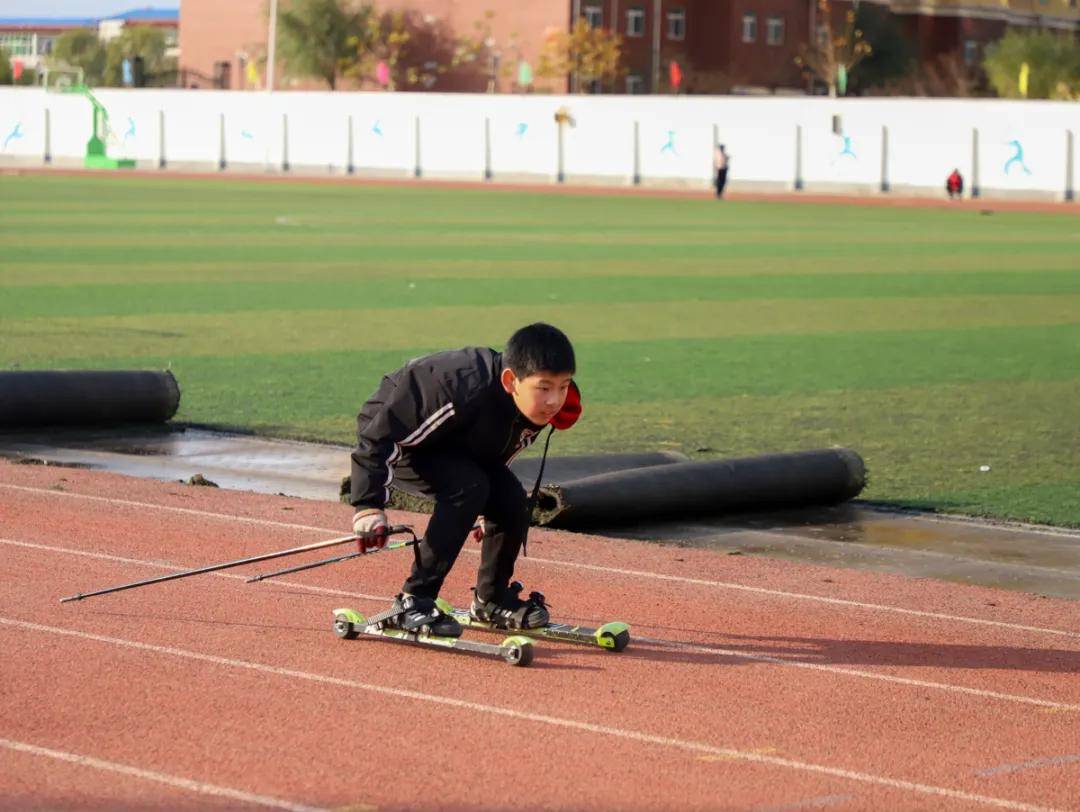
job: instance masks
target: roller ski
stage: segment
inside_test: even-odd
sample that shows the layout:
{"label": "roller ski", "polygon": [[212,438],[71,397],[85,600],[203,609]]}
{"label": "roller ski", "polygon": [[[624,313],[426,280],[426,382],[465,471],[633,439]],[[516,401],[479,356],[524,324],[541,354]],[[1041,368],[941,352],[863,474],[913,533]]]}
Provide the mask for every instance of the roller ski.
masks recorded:
{"label": "roller ski", "polygon": [[498,645],[461,639],[462,627],[459,621],[441,610],[433,600],[410,596],[402,598],[399,594],[390,609],[367,618],[356,610],[345,608],[334,610],[333,630],[342,639],[354,639],[361,635],[390,639],[409,644],[456,650],[501,659],[514,666],[528,666],[533,660],[533,641],[523,636],[509,636]]}
{"label": "roller ski", "polygon": [[510,583],[506,594],[501,601],[481,601],[475,594],[469,610],[457,608],[442,599],[436,599],[436,607],[463,627],[475,628],[498,632],[512,631],[522,635],[571,643],[596,646],[610,651],[621,652],[630,642],[630,630],[627,624],[613,621],[596,628],[551,622],[542,593],[532,592],[527,600],[520,597],[524,587],[517,581]]}

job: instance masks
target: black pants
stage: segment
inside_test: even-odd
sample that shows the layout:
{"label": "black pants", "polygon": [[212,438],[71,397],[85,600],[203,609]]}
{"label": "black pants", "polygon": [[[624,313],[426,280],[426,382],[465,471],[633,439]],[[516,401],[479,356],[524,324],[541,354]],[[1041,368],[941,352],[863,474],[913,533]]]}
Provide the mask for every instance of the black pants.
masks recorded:
{"label": "black pants", "polygon": [[417,596],[436,598],[447,575],[453,566],[478,515],[484,515],[486,524],[476,585],[478,596],[484,600],[500,599],[512,577],[515,564],[529,527],[528,498],[520,481],[506,466],[498,462],[485,466],[463,455],[428,451],[404,456],[395,467],[394,487],[435,499],[435,507],[425,535],[418,545],[412,571],[401,590]]}
{"label": "black pants", "polygon": [[717,170],[715,179],[716,195],[718,197],[722,197],[726,183],[728,170],[726,168]]}

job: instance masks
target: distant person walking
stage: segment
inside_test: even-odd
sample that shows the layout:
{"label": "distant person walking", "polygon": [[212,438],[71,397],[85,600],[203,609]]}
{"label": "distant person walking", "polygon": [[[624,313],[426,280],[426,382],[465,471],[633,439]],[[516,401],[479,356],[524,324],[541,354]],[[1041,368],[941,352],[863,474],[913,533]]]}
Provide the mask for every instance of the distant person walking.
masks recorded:
{"label": "distant person walking", "polygon": [[714,161],[716,194],[717,198],[722,198],[727,179],[730,157],[725,148],[725,144],[718,144],[714,151]]}
{"label": "distant person walking", "polygon": [[958,169],[954,169],[948,177],[946,183],[946,190],[950,199],[958,198],[962,198],[963,192],[963,179]]}

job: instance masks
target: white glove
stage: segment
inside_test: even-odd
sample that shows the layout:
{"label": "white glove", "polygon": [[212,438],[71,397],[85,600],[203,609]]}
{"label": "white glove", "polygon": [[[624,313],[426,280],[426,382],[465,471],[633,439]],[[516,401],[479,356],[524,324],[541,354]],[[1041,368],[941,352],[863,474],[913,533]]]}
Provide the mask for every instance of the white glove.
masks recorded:
{"label": "white glove", "polygon": [[361,510],[355,513],[353,519],[353,532],[359,537],[363,538],[365,550],[385,546],[387,538],[386,532],[388,525],[385,513],[380,508]]}

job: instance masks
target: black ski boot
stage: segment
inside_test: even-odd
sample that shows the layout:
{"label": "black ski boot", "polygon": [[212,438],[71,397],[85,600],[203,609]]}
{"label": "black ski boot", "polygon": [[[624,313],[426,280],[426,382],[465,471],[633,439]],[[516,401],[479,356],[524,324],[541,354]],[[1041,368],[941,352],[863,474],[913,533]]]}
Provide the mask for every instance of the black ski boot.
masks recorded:
{"label": "black ski boot", "polygon": [[411,632],[443,637],[461,637],[462,627],[458,621],[439,610],[434,600],[429,598],[397,594],[391,608],[368,619],[369,625],[378,625],[378,628],[394,628]]}
{"label": "black ski boot", "polygon": [[501,629],[512,630],[523,630],[539,628],[548,624],[550,619],[543,595],[538,592],[531,592],[527,600],[522,600],[519,595],[523,590],[523,585],[515,580],[509,585],[500,599],[488,601],[481,601],[475,590],[470,610],[470,614],[474,619],[491,624]]}

